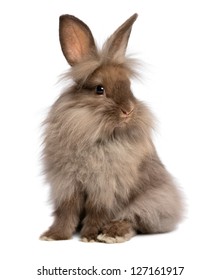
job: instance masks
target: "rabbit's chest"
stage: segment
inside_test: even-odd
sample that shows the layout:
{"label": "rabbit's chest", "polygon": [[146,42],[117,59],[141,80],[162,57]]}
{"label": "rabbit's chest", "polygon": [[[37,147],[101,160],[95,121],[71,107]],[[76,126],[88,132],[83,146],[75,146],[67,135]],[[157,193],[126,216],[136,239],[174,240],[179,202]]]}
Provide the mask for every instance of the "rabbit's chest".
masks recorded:
{"label": "rabbit's chest", "polygon": [[122,197],[125,199],[129,195],[130,189],[134,187],[137,182],[140,156],[135,153],[135,149],[127,148],[120,145],[110,145],[108,146],[97,146],[91,147],[82,151],[74,151],[72,155],[73,159],[71,162],[75,179],[84,187],[88,195],[90,194],[105,205],[109,203],[111,204],[115,197]]}
{"label": "rabbit's chest", "polygon": [[82,151],[74,151],[73,155],[74,159],[72,162],[77,172],[77,176],[79,180],[87,184],[94,180],[97,184],[100,180],[104,180],[106,185],[112,179],[118,180],[122,177],[136,171],[138,166],[137,161],[138,159],[135,153],[120,147],[103,147],[95,146]]}

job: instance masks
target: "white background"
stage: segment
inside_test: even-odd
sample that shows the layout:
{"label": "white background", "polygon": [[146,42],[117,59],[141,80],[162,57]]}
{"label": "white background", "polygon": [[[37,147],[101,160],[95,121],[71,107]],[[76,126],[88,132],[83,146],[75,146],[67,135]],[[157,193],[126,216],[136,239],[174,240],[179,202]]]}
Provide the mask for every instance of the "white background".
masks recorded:
{"label": "white background", "polygon": [[[220,14],[219,1],[172,0],[162,1],[120,0],[102,1],[98,0],[62,1],[51,0],[25,1],[12,1],[8,0],[0,3],[0,70],[1,74],[0,91],[0,162],[1,166],[0,181],[0,206],[1,262],[0,279],[74,279],[74,277],[48,276],[37,276],[36,270],[42,266],[49,268],[60,265],[64,268],[82,267],[89,268],[94,265],[98,268],[119,268],[128,270],[133,266],[184,266],[185,270],[182,276],[167,276],[148,277],[152,279],[219,279],[219,215],[220,211],[219,194],[220,181],[219,177],[220,141],[219,125],[220,117]],[[127,243],[110,245],[94,243],[90,244],[80,242],[78,235],[69,241],[57,242],[43,242],[38,240],[39,235],[51,224],[51,209],[47,202],[47,189],[41,176],[40,155],[40,125],[48,109],[60,92],[62,85],[56,85],[59,76],[68,66],[61,52],[58,39],[58,16],[67,12],[80,18],[90,26],[99,44],[136,11],[139,16],[133,27],[128,49],[128,53],[133,53],[144,62],[142,83],[135,81],[133,87],[135,95],[148,103],[159,120],[155,137],[155,141],[159,154],[169,170],[178,180],[185,194],[188,207],[185,220],[176,231],[168,234],[135,237]],[[147,276],[130,276],[128,272],[116,279],[148,279]],[[75,279],[87,279],[86,277],[75,277]],[[97,279],[94,275],[88,279]]]}

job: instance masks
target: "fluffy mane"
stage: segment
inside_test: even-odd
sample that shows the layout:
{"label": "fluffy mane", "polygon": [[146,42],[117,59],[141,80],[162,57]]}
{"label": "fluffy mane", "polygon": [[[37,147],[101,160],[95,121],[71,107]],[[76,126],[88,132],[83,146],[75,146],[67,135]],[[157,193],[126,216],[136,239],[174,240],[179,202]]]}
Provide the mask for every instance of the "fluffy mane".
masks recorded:
{"label": "fluffy mane", "polygon": [[111,60],[113,59],[109,58],[103,50],[101,50],[95,55],[91,55],[82,60],[81,62],[73,66],[60,76],[60,81],[65,80],[71,80],[75,82],[80,81],[83,83],[87,80],[89,76],[102,66],[109,65],[113,65],[121,67],[125,69],[127,73],[129,79],[136,78],[134,79],[139,79],[140,77],[140,72],[139,70],[141,63],[138,59],[135,58],[130,56],[122,57],[119,59]]}

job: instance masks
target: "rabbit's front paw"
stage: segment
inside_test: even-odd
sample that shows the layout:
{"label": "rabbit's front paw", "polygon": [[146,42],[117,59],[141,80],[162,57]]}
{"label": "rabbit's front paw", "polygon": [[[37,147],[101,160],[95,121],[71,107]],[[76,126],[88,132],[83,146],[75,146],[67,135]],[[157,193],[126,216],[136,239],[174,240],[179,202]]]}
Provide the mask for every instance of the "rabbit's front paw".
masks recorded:
{"label": "rabbit's front paw", "polygon": [[64,232],[58,231],[51,229],[50,229],[44,233],[40,236],[40,240],[47,241],[63,240],[67,240],[71,238],[73,236],[65,234]]}
{"label": "rabbit's front paw", "polygon": [[99,233],[99,231],[96,227],[92,226],[93,227],[87,227],[82,229],[81,234],[81,241],[84,242],[93,242],[97,241],[97,237]]}

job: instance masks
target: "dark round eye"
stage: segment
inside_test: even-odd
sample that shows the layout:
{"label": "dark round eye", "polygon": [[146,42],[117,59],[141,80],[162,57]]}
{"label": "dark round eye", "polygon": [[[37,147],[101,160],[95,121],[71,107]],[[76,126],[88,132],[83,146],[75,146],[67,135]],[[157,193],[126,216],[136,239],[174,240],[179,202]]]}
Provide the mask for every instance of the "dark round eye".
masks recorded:
{"label": "dark round eye", "polygon": [[96,93],[96,94],[101,95],[103,95],[105,91],[104,87],[102,85],[98,85],[98,87],[97,85],[95,89]]}

